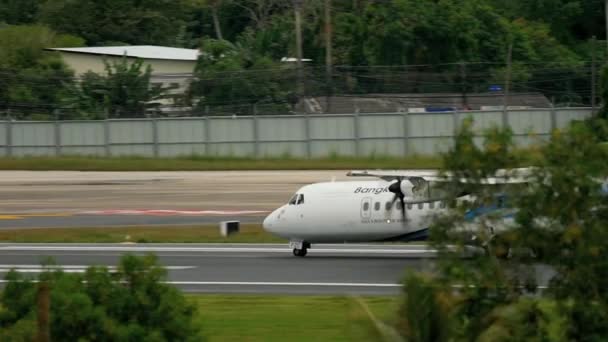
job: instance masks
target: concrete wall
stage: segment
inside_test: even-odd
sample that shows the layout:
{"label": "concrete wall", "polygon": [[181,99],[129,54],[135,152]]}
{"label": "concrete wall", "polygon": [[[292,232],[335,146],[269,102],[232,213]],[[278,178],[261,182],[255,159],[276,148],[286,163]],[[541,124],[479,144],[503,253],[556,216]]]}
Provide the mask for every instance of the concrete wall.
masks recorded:
{"label": "concrete wall", "polygon": [[[565,127],[569,122],[586,118],[591,115],[591,108],[565,108],[561,109],[524,110],[510,111],[505,119],[503,112],[429,113],[408,113],[324,115],[255,116],[152,119],[129,119],[98,121],[62,121],[50,122],[18,121],[0,121],[0,156],[40,156],[73,155],[118,156],[133,155],[155,157],[169,157],[191,155],[267,157],[288,155],[294,157],[320,157],[333,155],[354,156],[386,155],[401,156],[416,154],[430,155],[445,151],[452,145],[454,134],[465,118],[470,117],[474,118],[475,130],[481,135],[483,130],[493,126],[501,126],[504,119],[514,131],[516,142],[522,146],[547,140],[552,129]],[[482,142],[481,136],[476,141]]]}

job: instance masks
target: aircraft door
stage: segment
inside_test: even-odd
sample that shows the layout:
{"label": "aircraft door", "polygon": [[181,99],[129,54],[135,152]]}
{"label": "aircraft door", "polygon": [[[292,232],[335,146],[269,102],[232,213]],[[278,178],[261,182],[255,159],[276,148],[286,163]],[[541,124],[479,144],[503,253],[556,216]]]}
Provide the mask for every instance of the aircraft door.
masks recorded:
{"label": "aircraft door", "polygon": [[371,209],[372,203],[372,199],[369,197],[365,197],[367,198],[363,198],[361,202],[361,217],[364,219],[369,219],[371,215],[371,213],[372,207]]}

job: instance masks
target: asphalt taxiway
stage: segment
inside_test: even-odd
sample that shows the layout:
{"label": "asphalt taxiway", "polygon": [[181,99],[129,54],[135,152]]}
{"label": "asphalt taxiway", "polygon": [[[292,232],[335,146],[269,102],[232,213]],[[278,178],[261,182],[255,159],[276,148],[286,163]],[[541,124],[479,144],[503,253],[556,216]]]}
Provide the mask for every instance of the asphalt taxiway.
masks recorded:
{"label": "asphalt taxiway", "polygon": [[[285,244],[67,244],[0,244],[0,279],[4,278],[4,274],[13,268],[28,275],[41,272],[40,262],[50,257],[67,272],[84,272],[87,266],[96,265],[115,267],[123,253],[143,254],[154,253],[168,270],[168,282],[187,292],[206,293],[273,294],[325,294],[394,295],[400,292],[402,279],[409,271],[433,271],[436,252],[423,244],[396,245],[392,244],[349,244],[315,245],[304,258],[294,257]],[[535,276],[541,289],[545,287],[554,272],[545,266],[535,266]]]}
{"label": "asphalt taxiway", "polygon": [[266,214],[288,201],[294,192],[303,185],[316,182],[347,179],[345,171],[213,171],[191,172],[89,172],[67,171],[0,171],[0,229],[52,227],[94,227],[163,224],[183,224],[194,225],[215,223],[226,220],[238,220],[245,223],[261,223]]}
{"label": "asphalt taxiway", "polygon": [[187,292],[295,294],[340,294],[349,293],[367,295],[397,294],[400,290],[400,281],[407,271],[431,269],[435,252],[424,245],[316,245],[305,258],[294,257],[290,249],[285,244],[149,244],[135,245],[113,244],[0,244],[0,279],[11,267],[29,275],[41,272],[40,261],[51,256],[59,266],[70,272],[83,272],[88,265],[115,266],[123,253],[141,254],[154,253],[159,257],[161,263],[168,268],[168,281]]}

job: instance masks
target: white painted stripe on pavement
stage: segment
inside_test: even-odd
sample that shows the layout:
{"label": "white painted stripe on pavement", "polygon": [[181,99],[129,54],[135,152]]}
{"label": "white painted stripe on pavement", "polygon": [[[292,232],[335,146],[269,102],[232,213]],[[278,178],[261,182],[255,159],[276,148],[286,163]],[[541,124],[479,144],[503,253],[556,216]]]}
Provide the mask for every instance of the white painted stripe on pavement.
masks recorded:
{"label": "white painted stripe on pavement", "polygon": [[[57,270],[86,269],[92,266],[104,267],[111,270],[118,268],[115,266],[93,265],[54,265],[46,267],[39,265],[0,265],[0,271],[5,270],[15,269],[19,271],[31,269],[42,270]],[[168,270],[178,270],[193,269],[197,266],[164,266],[162,267]]]}
{"label": "white painted stripe on pavement", "polygon": [[[395,288],[402,287],[404,284],[392,283],[339,283],[333,282],[329,283],[317,282],[247,282],[225,281],[169,281],[165,284],[188,286],[186,285],[209,286],[278,286],[301,287],[372,287]],[[453,288],[462,288],[466,286],[456,284],[450,286]],[[542,285],[536,288],[544,290],[548,288],[548,286]],[[0,284],[9,282],[4,280],[0,280]],[[468,287],[474,287],[473,285]]]}
{"label": "white painted stripe on pavement", "polygon": [[[82,251],[91,252],[95,251],[116,252],[209,252],[232,253],[282,253],[291,252],[290,248],[256,248],[246,247],[242,248],[220,247],[173,247],[119,246],[1,246],[0,251]],[[339,248],[321,248],[317,249],[310,249],[311,253],[337,253],[360,254],[436,254],[438,250],[432,249],[357,249],[347,248],[343,249]]]}

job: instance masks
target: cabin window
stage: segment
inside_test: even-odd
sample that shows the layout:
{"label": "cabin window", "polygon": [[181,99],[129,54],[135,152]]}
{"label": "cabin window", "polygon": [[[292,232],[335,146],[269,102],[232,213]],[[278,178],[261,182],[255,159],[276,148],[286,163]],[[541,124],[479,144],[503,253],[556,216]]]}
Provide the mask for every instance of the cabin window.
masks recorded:
{"label": "cabin window", "polygon": [[390,202],[386,202],[385,209],[386,211],[390,211],[392,206],[392,203]]}
{"label": "cabin window", "polygon": [[297,205],[303,204],[304,202],[304,195],[302,194],[300,194],[297,201]]}
{"label": "cabin window", "polygon": [[369,210],[369,204],[370,206],[369,202],[364,202],[363,206],[363,210],[365,211]]}
{"label": "cabin window", "polygon": [[298,194],[297,194],[293,196],[289,202],[289,205],[295,205],[297,201],[298,197]]}
{"label": "cabin window", "polygon": [[406,205],[404,203],[403,206],[402,206],[401,202],[395,202],[395,208],[399,211],[400,211],[404,208],[402,207]]}
{"label": "cabin window", "polygon": [[381,206],[380,202],[375,202],[374,207],[375,211],[379,211],[380,210],[380,206]]}
{"label": "cabin window", "polygon": [[440,208],[444,209],[445,207],[446,209],[446,203],[445,201],[441,201],[440,204]]}
{"label": "cabin window", "polygon": [[423,209],[424,207],[424,203],[418,203],[418,209]]}
{"label": "cabin window", "polygon": [[410,210],[413,208],[413,204],[409,203],[407,205],[407,209]]}
{"label": "cabin window", "polygon": [[435,202],[430,202],[429,204],[429,208],[432,209],[436,208],[435,207]]}

